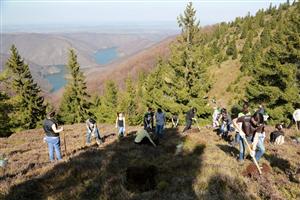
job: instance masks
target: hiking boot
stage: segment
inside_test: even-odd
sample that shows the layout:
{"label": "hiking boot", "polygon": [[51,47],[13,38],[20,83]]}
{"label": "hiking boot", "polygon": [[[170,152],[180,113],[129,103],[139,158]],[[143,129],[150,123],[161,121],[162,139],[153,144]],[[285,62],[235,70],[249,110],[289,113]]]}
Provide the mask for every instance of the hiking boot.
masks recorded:
{"label": "hiking boot", "polygon": [[244,164],[244,160],[238,160],[239,165],[243,165]]}

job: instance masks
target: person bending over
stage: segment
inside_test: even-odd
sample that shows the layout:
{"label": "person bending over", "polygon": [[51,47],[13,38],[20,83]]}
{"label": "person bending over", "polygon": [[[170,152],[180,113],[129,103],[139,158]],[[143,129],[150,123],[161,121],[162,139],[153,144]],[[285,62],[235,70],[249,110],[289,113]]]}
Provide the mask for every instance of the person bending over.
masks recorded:
{"label": "person bending over", "polygon": [[86,126],[87,130],[86,137],[86,143],[88,146],[91,142],[91,136],[95,137],[96,141],[96,142],[98,145],[102,144],[102,139],[101,141],[100,133],[97,127],[96,121],[92,118],[90,118],[86,120]]}
{"label": "person bending over", "polygon": [[252,148],[251,153],[250,151],[251,156],[255,156],[256,160],[259,161],[265,151],[264,142],[265,135],[264,128],[264,119],[262,114],[257,112],[253,114],[255,115],[249,116],[244,116],[234,119],[233,122],[234,127],[238,130],[240,135],[240,139],[239,144],[240,144],[239,155],[239,161],[243,161],[245,157],[245,149],[246,149],[245,145],[246,145],[244,140],[247,140],[250,145],[252,142]]}
{"label": "person bending over", "polygon": [[154,146],[155,147],[157,146],[155,142],[152,139],[150,135],[147,130],[143,129],[142,129],[138,131],[135,138],[134,143],[137,144],[150,144]]}

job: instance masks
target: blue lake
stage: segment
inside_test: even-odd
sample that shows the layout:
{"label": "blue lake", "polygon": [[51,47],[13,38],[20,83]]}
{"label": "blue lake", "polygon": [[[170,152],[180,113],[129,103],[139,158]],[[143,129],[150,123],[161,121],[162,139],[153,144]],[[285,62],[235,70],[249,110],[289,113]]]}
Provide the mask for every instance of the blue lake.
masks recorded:
{"label": "blue lake", "polygon": [[52,88],[51,92],[53,92],[57,91],[63,87],[67,84],[67,80],[65,79],[65,75],[67,72],[67,66],[63,65],[56,65],[55,67],[59,68],[60,70],[60,72],[58,73],[50,74],[45,76],[45,77],[48,81],[51,84]]}
{"label": "blue lake", "polygon": [[95,59],[97,64],[103,64],[101,65],[107,64],[111,62],[115,59],[118,58],[118,54],[117,49],[116,47],[111,47],[113,48],[99,49],[94,55]]}
{"label": "blue lake", "polygon": [[[67,84],[67,79],[66,81],[65,76],[68,71],[67,66],[63,65],[56,65],[54,66],[60,70],[58,73],[57,73],[45,75],[45,77],[49,82],[51,84],[52,88],[51,92],[56,92]],[[93,55],[97,64],[101,64],[102,65],[107,64],[119,57],[116,46],[111,48],[101,49],[99,50]]]}

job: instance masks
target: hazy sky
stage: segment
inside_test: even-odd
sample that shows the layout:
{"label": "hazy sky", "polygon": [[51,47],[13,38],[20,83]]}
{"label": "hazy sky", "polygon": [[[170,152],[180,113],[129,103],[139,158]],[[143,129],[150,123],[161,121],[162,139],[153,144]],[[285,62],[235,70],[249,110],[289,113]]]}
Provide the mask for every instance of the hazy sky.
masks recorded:
{"label": "hazy sky", "polygon": [[[169,0],[131,0],[127,1],[123,0],[108,0],[104,1],[98,0],[75,1],[57,0],[1,0],[1,26],[20,25],[100,25],[109,22],[113,24],[132,22],[150,24],[150,22],[160,22],[167,21],[176,26],[176,17],[183,12],[188,1],[180,0],[173,1]],[[197,10],[197,16],[200,20],[201,25],[205,25],[223,21],[229,21],[238,16],[245,16],[249,10],[252,15],[259,9],[269,7],[270,3],[277,5],[283,1],[272,1],[256,0],[252,1],[246,0],[233,0],[229,1],[221,0],[211,0],[203,1],[194,1],[194,6]]]}

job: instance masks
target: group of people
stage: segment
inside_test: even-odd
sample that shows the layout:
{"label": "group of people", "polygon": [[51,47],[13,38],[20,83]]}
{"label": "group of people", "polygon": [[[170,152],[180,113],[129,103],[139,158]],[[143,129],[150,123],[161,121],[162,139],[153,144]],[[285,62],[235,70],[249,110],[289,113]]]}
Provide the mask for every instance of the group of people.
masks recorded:
{"label": "group of people", "polygon": [[[244,104],[242,110],[238,115],[238,117],[232,120],[230,115],[226,109],[215,108],[212,118],[213,118],[213,127],[219,130],[219,135],[224,138],[228,138],[230,133],[235,131],[236,133],[232,142],[231,143],[232,146],[239,144],[239,161],[243,161],[245,158],[245,151],[247,143],[251,145],[251,151],[250,153],[258,162],[265,152],[264,141],[266,136],[265,131],[265,122],[268,117],[265,113],[263,106],[260,106],[258,110],[252,115],[249,111],[248,104]],[[143,128],[137,131],[134,141],[135,144],[149,144],[155,147],[159,144],[159,139],[164,137],[164,129],[166,122],[166,117],[164,112],[159,107],[155,113],[152,108],[148,108],[148,110],[145,114],[143,120]],[[55,152],[57,160],[61,160],[60,143],[59,133],[63,131],[63,127],[59,128],[57,122],[54,120],[55,112],[48,113],[43,127],[46,135],[44,140],[48,145],[49,155],[50,161],[54,161],[54,152]],[[94,137],[98,145],[102,145],[103,141],[96,122],[92,117],[86,120],[86,143],[88,146],[91,142],[91,138]],[[280,145],[284,143],[284,133],[282,124],[277,124],[274,131],[270,134],[270,142]],[[123,113],[117,113],[115,124],[118,131],[118,137],[120,138],[125,136],[126,129],[125,116]],[[195,118],[197,110],[196,108],[191,108],[186,114],[186,123],[182,133],[184,133],[191,128],[193,122],[198,120]],[[177,128],[179,121],[179,117],[175,113],[171,118],[173,128]],[[300,108],[293,113],[297,128],[299,125]]]}
{"label": "group of people", "polygon": [[[230,144],[232,146],[239,144],[239,154],[238,159],[241,163],[245,160],[246,145],[250,145],[251,150],[250,155],[255,158],[258,163],[265,151],[264,141],[266,136],[265,129],[265,123],[269,116],[266,113],[263,106],[261,104],[252,116],[250,112],[246,102],[243,106],[242,110],[235,119],[231,120],[230,115],[225,108],[220,109],[216,107],[213,113],[213,119],[212,126],[218,130],[219,135],[226,139],[230,138],[229,133],[235,131],[236,133],[233,140]],[[270,142],[275,144],[280,145],[284,143],[284,139],[283,124],[276,124],[275,129],[270,135]]]}
{"label": "group of people", "polygon": [[[156,147],[159,143],[159,139],[164,137],[164,130],[166,122],[166,116],[160,107],[155,113],[152,108],[148,108],[148,109],[143,118],[143,129],[137,131],[134,141],[135,144],[150,144]],[[47,114],[43,127],[46,135],[44,140],[48,145],[49,155],[50,161],[54,161],[54,153],[55,151],[57,161],[62,159],[60,149],[60,140],[59,133],[63,131],[63,127],[58,128],[58,124],[54,118],[56,112],[51,112]],[[91,118],[86,120],[86,137],[85,141],[86,145],[91,145],[91,139],[95,138],[97,144],[100,145],[104,142],[99,130],[95,119]],[[125,136],[126,128],[125,115],[122,113],[117,113],[115,124],[118,131],[118,138],[121,138]],[[183,131],[183,133],[188,130],[191,129],[192,121],[195,120],[196,109],[193,108],[186,113],[186,125]],[[179,125],[179,118],[177,114],[175,114],[171,117],[172,127],[175,128]]]}

